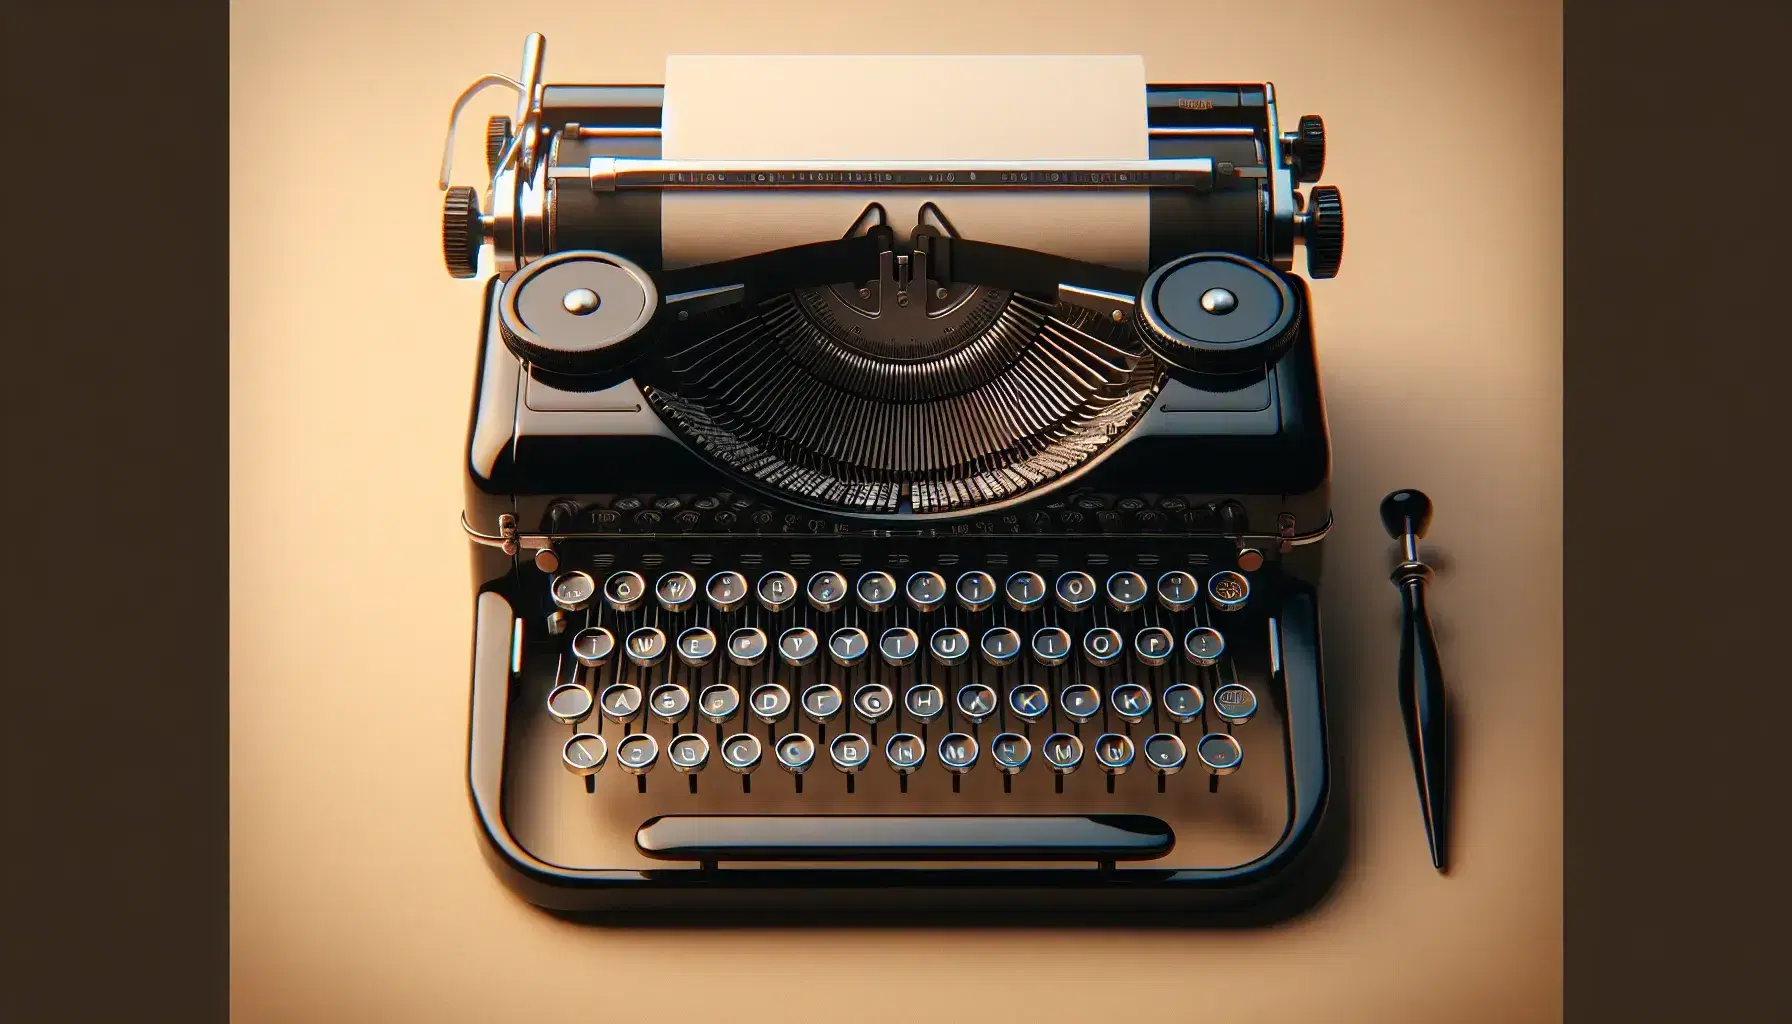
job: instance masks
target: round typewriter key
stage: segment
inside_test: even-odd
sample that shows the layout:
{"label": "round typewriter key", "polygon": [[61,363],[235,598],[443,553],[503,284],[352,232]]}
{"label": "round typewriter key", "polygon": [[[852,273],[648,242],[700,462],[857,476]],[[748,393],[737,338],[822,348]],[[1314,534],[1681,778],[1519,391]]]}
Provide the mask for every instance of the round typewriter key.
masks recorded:
{"label": "round typewriter key", "polygon": [[675,645],[680,659],[689,666],[698,667],[705,665],[712,659],[716,651],[717,639],[713,631],[701,626],[686,629],[679,634]]}
{"label": "round typewriter key", "polygon": [[1141,630],[1135,635],[1134,648],[1137,660],[1146,665],[1155,666],[1164,664],[1175,650],[1175,640],[1170,631],[1162,627],[1148,627]]}
{"label": "round typewriter key", "polygon": [[667,748],[667,758],[674,770],[682,774],[700,771],[707,765],[710,755],[710,744],[701,734],[687,733],[672,737]]}
{"label": "round typewriter key", "polygon": [[793,774],[803,774],[813,762],[816,750],[814,741],[802,733],[789,733],[777,739],[774,744],[774,755],[781,767]]}
{"label": "round typewriter key", "polygon": [[894,579],[889,573],[881,571],[873,571],[862,574],[857,581],[855,592],[858,601],[867,609],[875,612],[883,610],[896,596],[896,584]]}
{"label": "round typewriter key", "polygon": [[632,684],[614,684],[604,689],[599,698],[599,708],[604,718],[617,723],[633,722],[642,712],[642,693],[639,687]]}
{"label": "round typewriter key", "polygon": [[863,736],[850,732],[841,734],[831,741],[829,748],[830,758],[836,768],[843,773],[851,774],[860,771],[869,759],[871,752],[871,745]]}
{"label": "round typewriter key", "polygon": [[925,745],[918,736],[906,733],[897,733],[889,738],[885,747],[886,758],[893,770],[904,775],[912,773],[925,761]]}
{"label": "round typewriter key", "polygon": [[639,606],[646,593],[646,585],[643,577],[638,573],[626,570],[613,573],[605,580],[603,591],[605,603],[618,612],[629,612]]}
{"label": "round typewriter key", "polygon": [[585,687],[575,684],[563,684],[553,688],[547,699],[547,707],[549,715],[563,725],[576,725],[588,718],[593,706],[592,694]]}
{"label": "round typewriter key", "polygon": [[848,667],[855,665],[862,661],[867,653],[869,644],[867,635],[863,630],[855,627],[842,627],[834,631],[830,636],[828,645],[829,655],[836,664]]}
{"label": "round typewriter key", "polygon": [[1221,718],[1232,724],[1242,724],[1249,721],[1259,708],[1257,698],[1248,687],[1235,683],[1220,686],[1213,694],[1214,708]]}
{"label": "round typewriter key", "polygon": [[572,736],[563,747],[562,756],[563,766],[572,773],[583,776],[593,775],[602,768],[607,758],[607,746],[602,737],[587,732]]}
{"label": "round typewriter key", "polygon": [[1082,610],[1092,602],[1097,592],[1095,582],[1088,573],[1080,571],[1070,571],[1060,575],[1055,586],[1055,591],[1058,602],[1065,609],[1073,612]]}
{"label": "round typewriter key", "polygon": [[954,594],[960,605],[970,611],[980,611],[989,606],[996,596],[996,583],[989,573],[979,570],[974,570],[960,574],[954,586]]}
{"label": "round typewriter key", "polygon": [[1157,583],[1156,590],[1159,601],[1164,607],[1172,611],[1180,611],[1190,606],[1198,596],[1199,591],[1198,584],[1194,576],[1186,571],[1175,570],[1162,574]]}
{"label": "round typewriter key", "polygon": [[943,693],[939,687],[929,684],[922,684],[910,688],[905,695],[904,704],[909,715],[922,722],[929,722],[937,718],[944,712],[946,707]]}
{"label": "round typewriter key", "polygon": [[1238,741],[1229,734],[1213,733],[1202,737],[1197,743],[1196,753],[1203,766],[1213,775],[1226,775],[1235,772],[1242,763],[1242,749]]}
{"label": "round typewriter key", "polygon": [[688,713],[690,704],[690,694],[684,686],[675,684],[664,684],[654,688],[649,698],[649,706],[654,716],[662,721],[669,723],[677,722]]}
{"label": "round typewriter key", "polygon": [[643,775],[650,771],[658,760],[659,752],[658,742],[651,735],[644,733],[635,733],[621,739],[617,744],[616,755],[619,766],[626,772],[633,775]]}
{"label": "round typewriter key", "polygon": [[1024,769],[1030,758],[1031,746],[1025,737],[1017,733],[1005,732],[994,737],[991,744],[991,758],[1005,774],[1012,775],[1018,774]]}
{"label": "round typewriter key", "polygon": [[1073,684],[1064,688],[1060,694],[1059,702],[1066,715],[1077,722],[1087,722],[1101,711],[1101,694],[1095,687],[1085,684]]}
{"label": "round typewriter key", "polygon": [[1042,576],[1033,571],[1020,571],[1009,576],[1004,586],[1004,592],[1009,605],[1019,611],[1029,611],[1038,607],[1042,602],[1046,594],[1046,585]]}
{"label": "round typewriter key", "polygon": [[606,629],[599,627],[590,627],[581,630],[573,636],[571,645],[572,653],[581,666],[594,667],[605,664],[614,652],[614,636]]}
{"label": "round typewriter key", "polygon": [[870,723],[876,723],[889,715],[894,708],[894,697],[889,687],[882,684],[867,684],[856,691],[853,700],[853,706],[860,718]]}
{"label": "round typewriter key", "polygon": [[758,738],[748,733],[741,733],[730,736],[721,743],[720,749],[723,764],[736,774],[750,774],[762,761],[762,746]]}
{"label": "round typewriter key", "polygon": [[911,575],[905,585],[905,594],[911,605],[921,612],[931,611],[939,605],[946,595],[946,582],[936,571],[921,571]]}
{"label": "round typewriter key", "polygon": [[970,641],[964,630],[954,627],[947,627],[935,631],[930,638],[930,650],[935,660],[944,665],[955,665],[961,662],[971,650]]}
{"label": "round typewriter key", "polygon": [[895,627],[885,631],[880,638],[879,651],[885,662],[893,666],[905,665],[912,661],[918,652],[919,642],[917,634],[911,629],[904,627]]}
{"label": "round typewriter key", "polygon": [[728,655],[731,661],[739,665],[749,666],[758,664],[765,655],[768,645],[768,640],[764,631],[756,627],[744,627],[735,630],[730,634],[728,642]]}
{"label": "round typewriter key", "polygon": [[753,715],[764,723],[771,724],[780,721],[788,715],[791,709],[791,695],[781,684],[767,683],[755,688],[750,695],[749,701]]}
{"label": "round typewriter key", "polygon": [[1044,665],[1053,666],[1060,664],[1068,657],[1071,649],[1071,639],[1067,631],[1058,627],[1046,627],[1036,631],[1032,637],[1031,648],[1035,660]]}
{"label": "round typewriter key", "polygon": [[1203,666],[1211,666],[1217,663],[1224,650],[1224,640],[1221,633],[1212,627],[1202,626],[1190,630],[1185,635],[1183,644],[1185,654],[1190,662]]}
{"label": "round typewriter key", "polygon": [[1131,571],[1123,571],[1111,575],[1106,582],[1106,593],[1109,601],[1115,609],[1125,612],[1134,610],[1140,606],[1149,595],[1150,589],[1144,578],[1139,573]]}
{"label": "round typewriter key", "polygon": [[830,569],[812,574],[806,586],[806,596],[812,606],[819,611],[826,612],[834,610],[845,597],[847,590],[847,582],[843,575]]}
{"label": "round typewriter key", "polygon": [[674,571],[662,575],[655,583],[655,597],[661,607],[670,612],[678,612],[687,607],[695,597],[697,592],[695,580],[690,574],[682,571]]}
{"label": "round typewriter key", "polygon": [[998,706],[998,696],[992,688],[980,683],[972,683],[960,688],[956,696],[956,705],[962,715],[974,724],[978,724],[995,712]]}
{"label": "round typewriter key", "polygon": [[1008,699],[1010,710],[1023,720],[1030,723],[1038,720],[1049,711],[1049,697],[1045,689],[1035,684],[1027,683],[1015,687],[1010,691]]}
{"label": "round typewriter key", "polygon": [[747,596],[748,586],[746,578],[738,572],[731,570],[726,570],[712,575],[706,583],[705,592],[709,603],[720,612],[730,612],[740,604]]}
{"label": "round typewriter key", "polygon": [[1227,570],[1214,574],[1208,582],[1207,591],[1210,602],[1218,611],[1234,611],[1246,605],[1249,594],[1249,585],[1246,577],[1236,571]]}
{"label": "round typewriter key", "polygon": [[550,593],[553,601],[561,610],[574,611],[584,609],[596,592],[596,583],[589,574],[578,570],[560,573],[550,583]]}
{"label": "round typewriter key", "polygon": [[1097,627],[1086,632],[1082,644],[1084,655],[1091,664],[1102,666],[1110,665],[1119,658],[1124,650],[1124,643],[1118,631],[1108,627]]}
{"label": "round typewriter key", "polygon": [[652,627],[642,627],[630,632],[624,641],[624,649],[630,661],[640,666],[648,667],[659,664],[666,654],[667,643],[665,634],[659,629]]}
{"label": "round typewriter key", "polygon": [[801,695],[801,705],[805,715],[817,723],[826,723],[838,716],[844,706],[844,699],[839,689],[831,684],[817,684],[806,689]]}
{"label": "round typewriter key", "polygon": [[799,667],[810,663],[818,653],[819,641],[817,634],[809,627],[794,627],[784,631],[780,636],[778,643],[779,656],[788,664]]}
{"label": "round typewriter key", "polygon": [[798,590],[797,582],[790,573],[780,570],[775,570],[762,575],[755,590],[760,604],[768,610],[774,612],[780,611],[796,597]]}
{"label": "round typewriter key", "polygon": [[976,740],[967,734],[959,733],[950,733],[941,739],[938,749],[938,757],[947,770],[955,774],[963,774],[969,772],[975,765],[979,752]]}
{"label": "round typewriter key", "polygon": [[1186,748],[1183,742],[1178,736],[1168,733],[1158,733],[1147,738],[1143,745],[1144,756],[1151,767],[1166,776],[1174,774],[1182,768],[1186,761]]}
{"label": "round typewriter key", "polygon": [[1151,713],[1152,696],[1149,690],[1140,685],[1132,683],[1123,683],[1113,689],[1110,695],[1110,703],[1115,712],[1126,721],[1135,723],[1141,721]]}
{"label": "round typewriter key", "polygon": [[1179,722],[1187,723],[1199,718],[1204,705],[1204,696],[1199,688],[1189,684],[1178,683],[1166,688],[1162,695],[1162,704],[1167,714]]}
{"label": "round typewriter key", "polygon": [[713,723],[720,724],[732,720],[739,710],[740,698],[738,691],[732,685],[722,684],[713,684],[703,689],[699,695],[698,702],[700,712],[704,718]]}
{"label": "round typewriter key", "polygon": [[1134,746],[1130,738],[1122,734],[1106,733],[1097,738],[1094,745],[1094,753],[1097,761],[1106,772],[1115,775],[1123,774],[1131,764],[1134,758]]}
{"label": "round typewriter key", "polygon": [[1081,741],[1074,735],[1063,733],[1054,733],[1046,738],[1042,745],[1042,755],[1055,774],[1068,775],[1072,773],[1080,766],[1083,756],[1083,747]]}
{"label": "round typewriter key", "polygon": [[1022,646],[1020,635],[1013,629],[1006,627],[995,627],[986,631],[981,638],[980,647],[984,660],[994,666],[1004,666],[1014,662],[1020,653]]}

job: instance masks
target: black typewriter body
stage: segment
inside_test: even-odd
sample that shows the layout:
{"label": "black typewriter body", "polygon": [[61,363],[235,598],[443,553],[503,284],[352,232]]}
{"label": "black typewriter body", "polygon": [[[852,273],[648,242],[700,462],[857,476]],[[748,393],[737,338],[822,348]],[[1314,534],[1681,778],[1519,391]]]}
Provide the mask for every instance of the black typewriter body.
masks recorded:
{"label": "black typewriter body", "polygon": [[[992,255],[950,235],[859,233],[884,261],[828,284],[765,288],[716,304],[714,280],[663,270],[652,231],[653,191],[603,193],[553,169],[657,154],[653,87],[546,86],[518,120],[545,123],[540,238],[516,251],[613,253],[656,283],[664,322],[623,367],[576,374],[523,357],[506,330],[529,300],[506,297],[532,261],[519,258],[486,283],[467,445],[465,528],[473,540],[474,619],[469,774],[473,807],[491,865],[526,900],[567,912],[972,908],[1078,912],[1122,908],[1202,915],[1266,902],[1313,872],[1330,790],[1318,584],[1320,540],[1330,527],[1329,450],[1307,286],[1279,255],[1271,178],[1153,202],[1152,270],[1196,253],[1259,260],[1256,273],[1297,313],[1268,360],[1197,369],[1171,362],[1104,271],[1053,292],[1029,269],[1003,289],[974,266]],[[1202,153],[1299,177],[1267,86],[1152,86],[1153,158]],[[927,312],[955,329],[862,342],[850,329],[856,301],[902,281],[903,264],[939,302]],[[493,164],[521,145],[493,123]],[[579,124],[638,129],[603,137]]]}

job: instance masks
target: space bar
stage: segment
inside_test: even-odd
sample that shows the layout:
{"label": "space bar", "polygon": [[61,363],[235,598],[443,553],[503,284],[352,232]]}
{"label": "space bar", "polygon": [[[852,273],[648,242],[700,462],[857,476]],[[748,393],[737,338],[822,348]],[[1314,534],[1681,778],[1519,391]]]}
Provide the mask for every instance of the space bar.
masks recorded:
{"label": "space bar", "polygon": [[1174,845],[1174,833],[1163,819],[1141,815],[826,815],[668,815],[648,819],[636,832],[636,846],[644,856],[663,860],[826,861],[973,861],[980,860],[1075,861],[1144,860],[1164,856]]}

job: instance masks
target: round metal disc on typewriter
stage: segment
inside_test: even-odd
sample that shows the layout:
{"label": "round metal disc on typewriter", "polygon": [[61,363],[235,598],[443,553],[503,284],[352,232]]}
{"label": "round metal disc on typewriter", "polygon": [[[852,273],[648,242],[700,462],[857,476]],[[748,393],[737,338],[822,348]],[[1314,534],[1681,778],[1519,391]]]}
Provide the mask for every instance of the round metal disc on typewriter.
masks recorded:
{"label": "round metal disc on typewriter", "polygon": [[793,774],[800,774],[806,771],[814,760],[816,749],[814,741],[802,733],[789,733],[777,739],[774,743],[774,755],[781,767]]}
{"label": "round metal disc on typewriter", "polygon": [[1179,772],[1186,762],[1186,747],[1180,737],[1170,733],[1157,733],[1147,738],[1142,746],[1146,761],[1159,772],[1167,776]]}
{"label": "round metal disc on typewriter", "polygon": [[919,737],[909,733],[898,733],[891,736],[886,743],[885,752],[886,758],[893,770],[904,775],[912,773],[924,762],[926,750],[925,745]]}
{"label": "round metal disc on typewriter", "polygon": [[1016,733],[1005,732],[997,735],[991,742],[991,758],[1005,774],[1013,775],[1021,772],[1029,761],[1031,753],[1031,746],[1026,737]]}
{"label": "round metal disc on typewriter", "polygon": [[642,708],[643,696],[639,687],[632,684],[614,684],[604,689],[598,700],[600,710],[604,718],[619,723],[631,722],[640,715]]}
{"label": "round metal disc on typewriter", "polygon": [[1060,575],[1055,586],[1055,594],[1060,605],[1068,611],[1080,611],[1088,606],[1097,594],[1095,580],[1087,573],[1079,570],[1067,572]]}
{"label": "round metal disc on typewriter", "polygon": [[1200,717],[1204,704],[1204,696],[1199,688],[1191,684],[1177,683],[1164,689],[1162,696],[1162,705],[1169,716],[1179,722],[1185,723],[1193,721]]}
{"label": "round metal disc on typewriter", "polygon": [[1216,689],[1213,694],[1213,706],[1222,719],[1233,724],[1242,724],[1249,721],[1258,710],[1258,702],[1254,693],[1246,686],[1236,683],[1230,683]]}
{"label": "round metal disc on typewriter", "polygon": [[641,627],[630,632],[624,642],[624,650],[630,661],[642,667],[650,667],[658,664],[665,657],[667,645],[665,633],[654,627]]}
{"label": "round metal disc on typewriter", "polygon": [[1003,666],[1010,664],[1016,660],[1022,649],[1022,642],[1019,633],[1010,627],[998,626],[987,630],[983,635],[980,642],[980,648],[983,658],[992,665]]}
{"label": "round metal disc on typewriter", "polygon": [[1149,595],[1150,589],[1144,578],[1139,573],[1128,570],[1112,574],[1106,582],[1105,589],[1109,602],[1119,611],[1131,611],[1139,607]]}
{"label": "round metal disc on typewriter", "polygon": [[603,591],[605,603],[618,612],[629,612],[639,606],[646,592],[646,585],[642,576],[636,572],[625,570],[611,574],[605,581]]}
{"label": "round metal disc on typewriter", "polygon": [[727,647],[729,659],[738,665],[749,666],[758,664],[763,658],[770,643],[764,631],[756,627],[743,627],[733,631],[729,637]]}
{"label": "round metal disc on typewriter", "polygon": [[696,595],[696,584],[694,579],[688,572],[674,571],[662,575],[655,583],[655,596],[661,607],[668,611],[677,612],[687,607]]}
{"label": "round metal disc on typewriter", "polygon": [[1151,693],[1146,687],[1133,683],[1123,683],[1113,689],[1110,695],[1110,702],[1116,714],[1128,722],[1136,723],[1150,715],[1153,701]]}
{"label": "round metal disc on typewriter", "polygon": [[1137,660],[1146,665],[1155,666],[1164,664],[1175,651],[1175,639],[1168,629],[1154,626],[1142,629],[1135,635],[1134,649]]}
{"label": "round metal disc on typewriter", "polygon": [[589,627],[576,632],[571,643],[571,650],[576,660],[584,667],[595,667],[605,664],[613,653],[615,644],[613,635],[606,629],[599,627]]}
{"label": "round metal disc on typewriter", "polygon": [[700,771],[707,765],[710,755],[709,741],[699,734],[687,733],[673,737],[669,742],[667,749],[667,758],[674,770],[682,774]]}
{"label": "round metal disc on typewriter", "polygon": [[1046,595],[1046,585],[1042,575],[1031,571],[1020,571],[1010,575],[1004,585],[1004,593],[1009,604],[1018,611],[1029,611],[1040,606]]}
{"label": "round metal disc on typewriter", "polygon": [[970,611],[981,611],[992,602],[996,594],[996,583],[991,575],[979,569],[960,574],[954,586],[954,594],[960,605]]}
{"label": "round metal disc on typewriter", "polygon": [[1069,656],[1071,649],[1071,638],[1067,631],[1059,627],[1044,627],[1034,633],[1031,643],[1031,649],[1035,660],[1044,665],[1053,666],[1060,664]]}
{"label": "round metal disc on typewriter", "polygon": [[739,710],[740,696],[735,687],[725,684],[713,684],[704,688],[699,695],[698,704],[701,715],[710,722],[717,724],[723,724],[733,719]]}
{"label": "round metal disc on typewriter", "polygon": [[827,723],[838,717],[844,705],[844,699],[839,689],[831,684],[817,684],[807,688],[802,694],[800,701],[804,714],[816,723]]}
{"label": "round metal disc on typewriter", "polygon": [[1211,627],[1200,626],[1188,631],[1184,638],[1183,646],[1186,657],[1195,664],[1203,666],[1211,666],[1217,663],[1224,651],[1224,639],[1219,631]]}
{"label": "round metal disc on typewriter", "polygon": [[761,576],[756,588],[756,593],[759,601],[768,611],[779,612],[797,595],[797,582],[791,574],[782,570],[774,570]]}
{"label": "round metal disc on typewriter", "polygon": [[597,591],[596,581],[587,573],[579,570],[575,570],[558,574],[550,584],[550,595],[555,604],[560,608],[567,611],[576,611],[584,608]]}
{"label": "round metal disc on typewriter", "polygon": [[538,259],[511,276],[502,289],[499,302],[499,330],[508,347],[519,357],[550,371],[576,375],[609,373],[620,369],[638,355],[652,333],[648,329],[660,306],[659,292],[647,272],[631,261],[612,254],[590,250],[567,250]]}
{"label": "round metal disc on typewriter", "polygon": [[1080,683],[1067,686],[1060,693],[1059,702],[1066,716],[1079,723],[1088,721],[1101,712],[1101,694],[1095,687]]}
{"label": "round metal disc on typewriter", "polygon": [[731,736],[722,741],[720,747],[722,760],[725,766],[737,774],[749,774],[761,763],[763,755],[762,745],[758,738],[749,733],[739,733]]}
{"label": "round metal disc on typewriter", "polygon": [[1130,738],[1122,734],[1109,733],[1099,736],[1093,745],[1096,759],[1103,769],[1113,775],[1123,774],[1131,764],[1135,755],[1134,746]]}
{"label": "round metal disc on typewriter", "polygon": [[593,700],[590,691],[580,685],[568,683],[554,687],[547,697],[547,708],[550,716],[563,725],[576,725],[588,718],[593,706]]}
{"label": "round metal disc on typewriter", "polygon": [[622,739],[617,743],[616,752],[618,764],[626,772],[633,775],[643,775],[650,771],[657,762],[659,755],[658,741],[648,733],[635,733]]}
{"label": "round metal disc on typewriter", "polygon": [[686,664],[693,667],[700,667],[707,664],[714,656],[717,644],[717,639],[713,631],[705,627],[698,626],[689,628],[680,633],[675,644],[680,659]]}
{"label": "round metal disc on typewriter", "polygon": [[909,715],[921,722],[930,722],[944,713],[946,707],[944,695],[940,688],[931,684],[922,684],[910,688],[904,696],[904,705]]}
{"label": "round metal disc on typewriter", "polygon": [[1229,569],[1215,574],[1209,579],[1207,589],[1209,600],[1215,609],[1222,611],[1235,611],[1243,607],[1247,603],[1250,590],[1249,581],[1241,574]]}
{"label": "round metal disc on typewriter", "polygon": [[752,691],[749,701],[753,714],[766,724],[773,724],[788,716],[791,708],[791,697],[788,690],[780,684],[761,684]]}
{"label": "round metal disc on typewriter", "polygon": [[895,598],[897,590],[895,580],[889,573],[882,571],[873,571],[862,574],[859,578],[855,587],[855,592],[858,600],[867,609],[873,611],[881,611]]}
{"label": "round metal disc on typewriter", "polygon": [[947,627],[936,630],[932,635],[929,644],[931,654],[935,660],[944,665],[955,665],[963,661],[971,649],[970,641],[964,630],[956,627]]}
{"label": "round metal disc on typewriter", "polygon": [[576,775],[591,775],[601,770],[607,758],[607,745],[602,737],[587,732],[572,736],[563,747],[562,762],[566,769]]}
{"label": "round metal disc on typewriter", "polygon": [[841,734],[831,741],[829,748],[830,758],[835,767],[843,773],[856,773],[861,770],[870,757],[871,745],[862,735],[848,732]]}
{"label": "round metal disc on typewriter", "polygon": [[829,655],[834,662],[844,667],[850,667],[862,661],[868,652],[869,642],[867,634],[861,629],[849,626],[836,629],[830,635],[828,645]]}
{"label": "round metal disc on typewriter", "polygon": [[1085,657],[1090,663],[1099,666],[1106,666],[1117,660],[1124,652],[1124,642],[1119,633],[1110,627],[1098,627],[1087,631],[1084,635],[1082,646]]}
{"label": "round metal disc on typewriter", "polygon": [[911,605],[921,612],[931,611],[939,605],[946,595],[946,582],[936,571],[921,571],[911,575],[905,585],[905,593]]}
{"label": "round metal disc on typewriter", "polygon": [[1074,735],[1063,733],[1054,733],[1047,737],[1042,745],[1042,755],[1055,773],[1061,775],[1070,775],[1080,766],[1084,754],[1082,742]]}
{"label": "round metal disc on typewriter", "polygon": [[974,767],[979,755],[979,749],[976,740],[968,734],[954,732],[942,737],[938,749],[938,757],[947,770],[955,774],[963,774],[968,772]]}
{"label": "round metal disc on typewriter", "polygon": [[819,611],[826,612],[834,610],[845,597],[847,590],[847,581],[841,573],[830,570],[825,570],[811,575],[805,589],[807,597],[811,605]]}
{"label": "round metal disc on typewriter", "polygon": [[1159,601],[1166,608],[1172,611],[1184,610],[1192,604],[1199,594],[1198,582],[1192,574],[1181,570],[1173,570],[1160,576],[1156,588]]}
{"label": "round metal disc on typewriter", "polygon": [[894,697],[889,687],[875,683],[862,686],[854,693],[853,705],[856,712],[861,718],[870,723],[876,723],[889,715],[894,708]]}
{"label": "round metal disc on typewriter", "polygon": [[744,575],[732,570],[725,570],[711,576],[705,585],[706,596],[712,606],[724,613],[731,611],[747,597],[748,585]]}
{"label": "round metal disc on typewriter", "polygon": [[919,639],[915,631],[906,627],[894,627],[884,631],[879,642],[880,654],[885,662],[893,666],[905,665],[914,660],[919,648]]}
{"label": "round metal disc on typewriter", "polygon": [[778,647],[780,658],[789,665],[799,667],[809,664],[815,658],[819,648],[819,639],[813,629],[803,626],[788,628],[779,636]]}
{"label": "round metal disc on typewriter", "polygon": [[1203,766],[1213,775],[1226,775],[1235,772],[1242,764],[1242,748],[1236,738],[1226,733],[1211,733],[1202,737],[1196,744],[1196,753]]}
{"label": "round metal disc on typewriter", "polygon": [[682,719],[689,710],[690,702],[689,692],[684,686],[676,684],[663,684],[654,688],[648,702],[654,716],[664,722],[673,723]]}
{"label": "round metal disc on typewriter", "polygon": [[1165,264],[1149,275],[1142,288],[1135,321],[1145,342],[1167,363],[1192,372],[1223,375],[1252,371],[1282,355],[1300,330],[1301,310],[1298,295],[1275,270],[1253,260],[1229,253],[1208,252],[1188,255]]}
{"label": "round metal disc on typewriter", "polygon": [[1015,687],[1010,691],[1008,699],[1009,706],[1016,716],[1029,723],[1039,720],[1050,710],[1049,695],[1043,687],[1030,683],[1026,683]]}
{"label": "round metal disc on typewriter", "polygon": [[979,724],[995,712],[998,706],[998,696],[992,688],[982,683],[971,683],[959,689],[955,702],[960,713],[973,724]]}

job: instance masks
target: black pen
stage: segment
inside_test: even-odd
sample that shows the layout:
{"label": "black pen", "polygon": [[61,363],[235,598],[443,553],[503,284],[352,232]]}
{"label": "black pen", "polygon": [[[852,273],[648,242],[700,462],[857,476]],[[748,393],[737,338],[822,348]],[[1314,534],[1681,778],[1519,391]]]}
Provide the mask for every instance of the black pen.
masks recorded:
{"label": "black pen", "polygon": [[1418,542],[1429,526],[1433,510],[1431,500],[1418,490],[1404,489],[1389,494],[1380,505],[1381,520],[1390,535],[1401,542],[1403,559],[1390,576],[1401,595],[1403,609],[1401,646],[1398,671],[1399,699],[1416,779],[1432,862],[1439,872],[1447,869],[1446,843],[1450,792],[1447,700],[1437,645],[1425,606],[1425,589],[1433,570],[1419,559]]}

